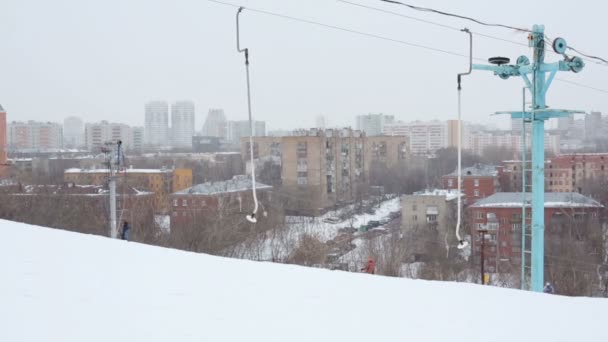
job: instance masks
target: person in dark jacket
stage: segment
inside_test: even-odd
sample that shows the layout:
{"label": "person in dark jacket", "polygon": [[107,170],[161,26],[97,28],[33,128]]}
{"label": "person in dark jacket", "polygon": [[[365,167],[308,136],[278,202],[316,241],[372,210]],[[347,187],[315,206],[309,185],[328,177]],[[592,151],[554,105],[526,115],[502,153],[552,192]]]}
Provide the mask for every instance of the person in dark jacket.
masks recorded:
{"label": "person in dark jacket", "polygon": [[554,289],[552,285],[548,282],[547,282],[543,290],[544,293],[552,294],[554,293]]}
{"label": "person in dark jacket", "polygon": [[365,267],[360,270],[363,271],[366,273],[370,274],[374,274],[375,272],[375,263],[372,257],[369,257],[368,261]]}
{"label": "person in dark jacket", "polygon": [[131,228],[128,222],[126,221],[125,220],[122,227],[121,238],[122,240],[129,241],[130,239],[130,230]]}

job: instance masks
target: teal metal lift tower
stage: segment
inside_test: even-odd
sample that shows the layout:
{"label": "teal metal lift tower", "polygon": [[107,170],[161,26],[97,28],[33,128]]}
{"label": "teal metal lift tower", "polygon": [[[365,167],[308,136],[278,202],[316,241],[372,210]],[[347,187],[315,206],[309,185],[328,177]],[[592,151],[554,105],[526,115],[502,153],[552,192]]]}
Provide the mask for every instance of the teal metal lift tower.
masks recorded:
{"label": "teal metal lift tower", "polygon": [[[566,116],[583,111],[550,109],[546,105],[546,94],[555,76],[558,71],[571,71],[578,74],[584,67],[584,61],[579,57],[570,57],[566,56],[567,45],[564,39],[558,38],[553,41],[552,47],[555,52],[564,56],[563,60],[553,63],[544,63],[546,42],[543,25],[534,25],[532,31],[528,36],[529,45],[533,50],[533,59],[531,63],[529,58],[523,55],[517,58],[516,64],[509,65],[510,60],[505,57],[494,57],[489,59],[490,65],[473,64],[473,69],[491,71],[502,79],[507,79],[512,76],[521,76],[531,94],[532,104],[530,111],[500,112],[498,114],[510,114],[511,118],[523,120],[532,124],[532,220],[531,279],[532,291],[539,292],[543,291],[544,277],[544,160],[544,124],[547,119]],[[525,227],[522,225],[522,234],[525,234]],[[532,75],[532,81],[528,76]],[[522,263],[526,262],[522,258]]]}

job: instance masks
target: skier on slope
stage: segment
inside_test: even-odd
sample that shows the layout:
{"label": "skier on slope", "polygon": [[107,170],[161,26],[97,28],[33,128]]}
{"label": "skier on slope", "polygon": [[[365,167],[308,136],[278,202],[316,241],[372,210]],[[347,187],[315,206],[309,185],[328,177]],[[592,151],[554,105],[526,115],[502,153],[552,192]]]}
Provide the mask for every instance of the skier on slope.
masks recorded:
{"label": "skier on slope", "polygon": [[375,263],[372,257],[369,257],[368,261],[365,267],[360,270],[363,271],[366,273],[370,274],[374,274],[375,272]]}
{"label": "skier on slope", "polygon": [[125,220],[122,227],[121,238],[122,240],[129,241],[130,239],[130,230],[131,228],[128,222],[126,221]]}
{"label": "skier on slope", "polygon": [[554,289],[552,285],[548,282],[547,282],[543,290],[544,293],[552,294],[554,293]]}

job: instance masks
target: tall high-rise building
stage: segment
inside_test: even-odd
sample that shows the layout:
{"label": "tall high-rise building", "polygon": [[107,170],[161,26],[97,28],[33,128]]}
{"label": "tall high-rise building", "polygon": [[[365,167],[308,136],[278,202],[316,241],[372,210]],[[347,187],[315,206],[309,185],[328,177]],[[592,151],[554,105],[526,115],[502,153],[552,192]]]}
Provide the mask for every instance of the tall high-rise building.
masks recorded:
{"label": "tall high-rise building", "polygon": [[168,118],[169,114],[168,103],[164,101],[152,101],[145,104],[145,137],[147,145],[156,146],[165,146],[169,145],[169,133]]}
{"label": "tall high-rise building", "polygon": [[[239,144],[242,137],[246,137],[250,135],[250,125],[248,120],[244,120],[240,121],[228,121],[228,134],[227,139],[231,142],[235,144]],[[265,121],[255,121],[255,119],[253,123],[254,127],[254,132],[253,136],[266,136],[266,125]]]}
{"label": "tall high-rise building", "polygon": [[210,136],[223,138],[227,138],[227,121],[223,109],[210,109],[204,123],[202,132],[203,136]]}
{"label": "tall high-rise building", "polygon": [[0,165],[5,164],[6,164],[7,154],[7,135],[6,112],[0,104]]}
{"label": "tall high-rise building", "polygon": [[192,138],[195,134],[195,107],[193,101],[177,101],[172,104],[171,111],[171,122],[172,142],[172,146],[183,148],[192,146]]}
{"label": "tall high-rise building", "polygon": [[369,114],[365,115],[357,115],[357,129],[363,131],[368,136],[375,136],[383,134],[383,127],[387,124],[394,123],[394,116],[390,115],[378,114]]}
{"label": "tall high-rise building", "polygon": [[590,140],[596,139],[601,136],[602,130],[602,116],[601,112],[592,112],[585,116],[585,138]]}
{"label": "tall high-rise building", "polygon": [[85,134],[84,123],[79,117],[71,116],[64,119],[63,129],[63,133],[64,147],[73,148],[80,148],[85,146]]}
{"label": "tall high-rise building", "polygon": [[46,151],[63,148],[63,131],[61,124],[49,122],[43,122],[30,121],[26,122],[12,122],[8,124],[8,148],[17,151]]}
{"label": "tall high-rise building", "polygon": [[130,149],[133,147],[132,142],[132,133],[130,128],[128,125],[119,123],[110,123],[107,121],[102,121],[98,123],[87,123],[85,126],[85,132],[86,146],[88,150],[96,152],[107,142],[112,142],[114,143],[120,140],[126,149]]}
{"label": "tall high-rise building", "polygon": [[567,131],[573,128],[574,124],[574,114],[570,114],[569,116],[563,117],[558,118],[558,130],[563,131]]}
{"label": "tall high-rise building", "polygon": [[144,128],[142,127],[132,127],[131,130],[131,149],[136,152],[141,152],[143,149],[145,142]]}

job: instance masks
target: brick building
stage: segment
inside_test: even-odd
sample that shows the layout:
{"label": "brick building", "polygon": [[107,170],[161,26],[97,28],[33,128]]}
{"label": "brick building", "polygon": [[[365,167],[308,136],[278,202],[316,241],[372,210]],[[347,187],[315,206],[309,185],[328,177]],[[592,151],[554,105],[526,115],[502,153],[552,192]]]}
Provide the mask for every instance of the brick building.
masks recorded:
{"label": "brick building", "polygon": [[[242,175],[238,175],[227,181],[203,183],[175,192],[170,195],[171,203],[172,226],[193,223],[198,215],[221,215],[226,213],[235,211],[249,213],[253,200],[251,191],[252,183],[249,177]],[[256,190],[259,201],[267,201],[271,195],[272,187],[258,182],[256,182]]]}
{"label": "brick building", "polygon": [[[522,205],[522,193],[498,193],[480,200],[467,208],[467,213],[470,230],[473,237],[473,249],[477,258],[480,253],[480,229],[486,229],[486,271],[495,272],[497,267],[504,263],[516,265],[521,262]],[[590,219],[598,219],[603,208],[599,202],[575,192],[565,193],[559,192],[546,192],[545,197],[545,237],[554,234],[559,234],[566,224],[577,224]],[[529,225],[531,221],[531,207],[526,212]],[[531,194],[527,193],[526,201],[531,200]]]}
{"label": "brick building", "polygon": [[[6,186],[0,186],[0,194],[3,204],[0,208],[0,218],[33,224],[64,229],[78,232],[101,235],[109,235],[109,214],[108,210],[109,192],[107,186],[99,185],[77,185],[70,183],[59,185],[24,185],[18,184]],[[119,187],[117,193],[117,201],[118,219],[129,221],[140,232],[152,230],[153,215],[150,209],[154,200],[154,194],[130,187]]]}
{"label": "brick building", "polygon": [[[472,166],[463,168],[461,174],[462,180],[461,189],[464,194],[464,201],[466,205],[470,205],[481,199],[489,196],[501,190],[500,180],[503,168],[499,166],[476,164]],[[457,169],[452,173],[442,177],[442,182],[445,189],[454,190],[458,188],[457,178]]]}
{"label": "brick building", "polygon": [[[192,186],[192,169],[129,169],[121,170],[118,174],[118,187],[123,181],[129,185],[143,190],[150,191],[155,193],[155,202],[158,208],[165,209],[168,207],[168,195],[172,193]],[[103,185],[107,183],[109,174],[109,170],[105,169],[86,169],[72,168],[64,171],[64,181],[70,183],[86,185]]]}
{"label": "brick building", "polygon": [[547,176],[547,169],[545,172],[549,188],[553,191],[580,192],[584,191],[586,187],[593,185],[585,182],[596,180],[595,181],[605,180],[608,176],[608,153],[581,153],[579,154],[565,154],[551,158]]}
{"label": "brick building", "polygon": [[[547,192],[588,192],[591,187],[598,186],[598,182],[605,181],[608,177],[608,153],[579,153],[577,154],[567,154],[556,156],[545,161],[545,188]],[[508,189],[512,191],[521,191],[522,183],[522,161],[518,160],[502,161],[507,183],[503,183],[503,189]],[[526,175],[528,184],[531,184],[531,163],[529,160],[526,167],[527,173]]]}

